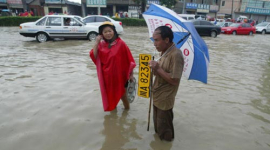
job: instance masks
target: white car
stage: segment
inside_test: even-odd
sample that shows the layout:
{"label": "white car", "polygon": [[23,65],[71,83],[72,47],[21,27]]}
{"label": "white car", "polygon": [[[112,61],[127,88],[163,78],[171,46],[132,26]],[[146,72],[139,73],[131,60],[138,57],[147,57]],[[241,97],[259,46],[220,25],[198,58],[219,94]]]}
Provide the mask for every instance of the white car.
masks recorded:
{"label": "white car", "polygon": [[263,22],[256,25],[256,32],[258,32],[263,34],[270,33],[270,22]]}
{"label": "white car", "polygon": [[113,23],[115,27],[118,34],[122,34],[124,33],[122,25],[122,22],[113,20],[112,18],[106,16],[96,15],[90,15],[92,16],[87,16],[83,18],[83,22],[87,24],[94,25],[99,27],[104,21],[109,21]]}
{"label": "white car", "polygon": [[[91,40],[95,40],[95,39],[98,34],[98,26],[88,25],[77,19],[77,17],[72,15],[46,15],[35,22],[31,22],[25,23],[20,24],[20,28],[19,33],[24,36],[27,37],[36,37],[37,42],[45,42],[53,38],[83,38]],[[65,24],[66,19],[67,20],[71,20],[69,24]]]}

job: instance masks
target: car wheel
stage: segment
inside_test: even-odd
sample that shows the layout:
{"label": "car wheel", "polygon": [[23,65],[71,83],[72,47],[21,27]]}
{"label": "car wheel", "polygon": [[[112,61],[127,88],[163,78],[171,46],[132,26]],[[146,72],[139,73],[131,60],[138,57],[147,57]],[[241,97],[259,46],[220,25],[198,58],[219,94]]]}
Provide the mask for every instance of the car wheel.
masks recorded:
{"label": "car wheel", "polygon": [[263,29],[262,34],[265,35],[266,31],[264,30]]}
{"label": "car wheel", "polygon": [[36,36],[36,40],[41,43],[44,42],[48,41],[49,38],[47,34],[45,33],[38,33]]}
{"label": "car wheel", "polygon": [[90,32],[88,35],[88,40],[91,41],[95,40],[97,36],[97,33],[95,32]]}
{"label": "car wheel", "polygon": [[236,35],[237,34],[236,31],[233,31],[233,35]]}
{"label": "car wheel", "polygon": [[253,33],[254,32],[250,31],[249,35],[253,35]]}
{"label": "car wheel", "polygon": [[216,38],[217,37],[217,33],[215,31],[211,31],[211,37]]}

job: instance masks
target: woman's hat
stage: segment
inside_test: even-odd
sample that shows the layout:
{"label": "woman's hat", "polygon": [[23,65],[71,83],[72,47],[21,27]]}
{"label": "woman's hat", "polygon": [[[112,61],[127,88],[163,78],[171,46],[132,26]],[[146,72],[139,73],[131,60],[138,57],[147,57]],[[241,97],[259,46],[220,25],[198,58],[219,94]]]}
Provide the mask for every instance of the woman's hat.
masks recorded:
{"label": "woman's hat", "polygon": [[106,21],[102,23],[99,27],[99,34],[102,34],[102,31],[104,27],[108,26],[112,27],[112,28],[115,32],[115,27],[113,23],[108,21]]}

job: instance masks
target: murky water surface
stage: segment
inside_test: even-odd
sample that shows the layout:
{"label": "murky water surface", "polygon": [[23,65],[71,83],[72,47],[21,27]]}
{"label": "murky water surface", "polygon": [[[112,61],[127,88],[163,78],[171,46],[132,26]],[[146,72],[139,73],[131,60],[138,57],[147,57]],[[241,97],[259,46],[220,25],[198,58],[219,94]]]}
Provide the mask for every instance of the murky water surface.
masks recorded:
{"label": "murky water surface", "polygon": [[[89,58],[88,53],[94,43],[86,40],[51,41],[44,43],[37,43],[34,38],[26,38],[19,35],[17,27],[0,27],[0,137],[0,150],[118,150],[122,149],[157,150],[270,150],[270,35],[238,36],[220,35],[216,38],[203,37],[209,48],[210,60],[208,85],[195,81],[189,81],[182,78],[174,109],[175,140],[171,143],[160,141],[154,132],[152,119],[150,125],[150,131],[147,133],[147,123],[149,99],[137,97],[131,105],[130,111],[124,112],[122,102],[118,105],[117,110],[110,112],[103,112],[100,92],[95,67]],[[148,38],[147,27],[125,27],[125,34],[121,36],[130,48],[137,62],[139,53],[154,53],[153,45]],[[136,68],[134,77],[137,77],[138,69]]]}

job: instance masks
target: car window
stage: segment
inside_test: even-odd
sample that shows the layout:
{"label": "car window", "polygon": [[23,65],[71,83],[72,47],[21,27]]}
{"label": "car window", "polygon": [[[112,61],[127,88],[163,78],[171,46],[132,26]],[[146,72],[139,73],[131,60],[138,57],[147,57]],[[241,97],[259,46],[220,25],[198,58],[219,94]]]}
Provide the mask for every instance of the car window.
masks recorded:
{"label": "car window", "polygon": [[206,21],[203,21],[202,20],[201,25],[213,25],[211,23]]}
{"label": "car window", "polygon": [[255,26],[259,26],[257,27],[261,26],[262,27],[267,25],[267,23],[265,22],[261,23],[260,23]]}
{"label": "car window", "polygon": [[46,26],[61,26],[61,17],[48,17],[46,24]]}
{"label": "car window", "polygon": [[189,20],[195,19],[192,17],[188,17],[188,21]]}
{"label": "car window", "polygon": [[111,20],[106,19],[108,18],[100,17],[96,17],[96,22],[100,22],[109,21]]}
{"label": "car window", "polygon": [[229,26],[233,27],[237,27],[241,24],[235,23],[234,23]]}
{"label": "car window", "polygon": [[180,17],[182,18],[186,20],[187,20],[187,17]]}
{"label": "car window", "polygon": [[71,26],[80,26],[81,25],[79,21],[78,21],[73,18],[71,18]]}
{"label": "car window", "polygon": [[245,27],[251,27],[251,25],[249,24],[245,24]]}
{"label": "car window", "polygon": [[89,17],[85,19],[84,20],[85,23],[90,23],[95,22],[95,17]]}
{"label": "car window", "polygon": [[44,17],[44,18],[35,24],[38,26],[44,26],[45,22],[47,17]]}

